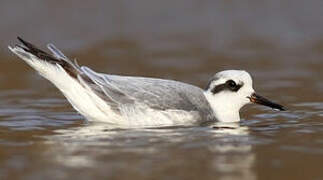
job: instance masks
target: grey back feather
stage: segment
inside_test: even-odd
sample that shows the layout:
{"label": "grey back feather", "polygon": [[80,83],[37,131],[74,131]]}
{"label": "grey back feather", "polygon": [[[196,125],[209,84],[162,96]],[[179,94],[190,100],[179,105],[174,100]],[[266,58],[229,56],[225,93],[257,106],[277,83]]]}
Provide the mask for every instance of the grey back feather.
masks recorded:
{"label": "grey back feather", "polygon": [[118,105],[122,104],[142,103],[156,110],[174,110],[195,111],[200,113],[201,120],[210,120],[214,117],[213,112],[208,102],[205,97],[201,88],[188,84],[176,81],[152,78],[136,77],[112,75],[103,74],[94,72],[89,68],[84,66],[80,68],[84,74],[93,81],[96,87],[93,88],[100,94],[104,94],[108,97],[106,101],[114,101],[109,103],[114,103]]}

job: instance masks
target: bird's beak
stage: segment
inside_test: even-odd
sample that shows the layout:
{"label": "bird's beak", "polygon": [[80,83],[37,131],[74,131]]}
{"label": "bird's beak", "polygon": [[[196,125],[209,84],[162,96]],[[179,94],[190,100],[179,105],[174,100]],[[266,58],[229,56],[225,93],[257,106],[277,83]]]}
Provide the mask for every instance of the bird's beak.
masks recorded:
{"label": "bird's beak", "polygon": [[283,106],[270,101],[267,99],[261,96],[256,94],[257,93],[253,93],[250,97],[248,97],[252,103],[254,103],[270,107],[277,110],[284,111],[286,110]]}

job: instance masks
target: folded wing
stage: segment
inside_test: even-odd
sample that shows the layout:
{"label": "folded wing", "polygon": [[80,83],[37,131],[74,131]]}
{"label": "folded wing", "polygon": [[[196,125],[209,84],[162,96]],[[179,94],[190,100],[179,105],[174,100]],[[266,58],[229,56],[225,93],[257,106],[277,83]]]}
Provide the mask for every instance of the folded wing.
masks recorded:
{"label": "folded wing", "polygon": [[94,91],[99,94],[103,94],[107,97],[107,101],[111,101],[119,106],[123,104],[132,104],[137,103],[146,105],[150,108],[157,110],[181,110],[189,112],[192,111],[200,112],[201,117],[211,114],[213,114],[203,93],[203,90],[195,86],[180,82],[169,80],[158,79],[152,78],[134,77],[111,75],[97,73],[87,67],[84,66],[80,68],[84,74],[98,87],[92,86]]}

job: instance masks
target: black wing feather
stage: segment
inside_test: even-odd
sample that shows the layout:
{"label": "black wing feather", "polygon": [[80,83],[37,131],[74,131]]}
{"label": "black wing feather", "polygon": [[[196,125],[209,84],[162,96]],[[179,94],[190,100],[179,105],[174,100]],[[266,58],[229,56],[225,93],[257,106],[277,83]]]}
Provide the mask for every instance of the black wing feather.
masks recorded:
{"label": "black wing feather", "polygon": [[65,59],[60,59],[42,50],[41,50],[34,45],[26,41],[19,37],[16,38],[23,44],[21,45],[16,45],[19,47],[32,54],[40,59],[52,64],[58,64],[63,67],[66,72],[73,77],[76,78],[79,72],[76,68],[76,66],[71,64],[71,63],[64,60]]}

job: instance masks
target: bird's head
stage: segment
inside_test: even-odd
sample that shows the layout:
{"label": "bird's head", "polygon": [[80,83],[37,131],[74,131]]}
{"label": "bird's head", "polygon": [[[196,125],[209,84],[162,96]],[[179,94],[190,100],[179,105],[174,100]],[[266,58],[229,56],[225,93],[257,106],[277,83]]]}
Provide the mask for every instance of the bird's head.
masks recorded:
{"label": "bird's head", "polygon": [[272,102],[265,98],[261,96],[256,94],[253,88],[252,78],[248,72],[241,70],[227,70],[216,73],[211,79],[205,91],[205,95],[215,113],[215,114],[219,121],[240,121],[239,110],[245,105],[250,103],[254,103],[270,107],[281,111],[285,110],[283,106]]}

